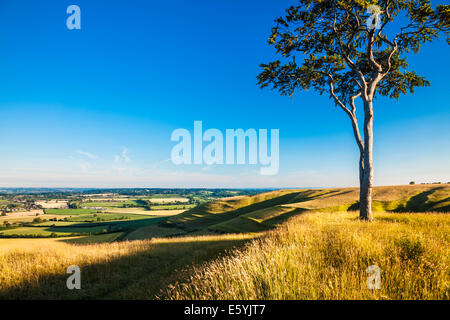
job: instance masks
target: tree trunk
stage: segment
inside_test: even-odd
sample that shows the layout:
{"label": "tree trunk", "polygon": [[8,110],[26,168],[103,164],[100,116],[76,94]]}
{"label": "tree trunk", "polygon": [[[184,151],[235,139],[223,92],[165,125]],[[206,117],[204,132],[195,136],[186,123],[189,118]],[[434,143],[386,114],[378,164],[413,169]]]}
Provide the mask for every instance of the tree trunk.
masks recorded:
{"label": "tree trunk", "polygon": [[362,169],[360,164],[360,169],[362,172],[362,178],[360,181],[360,220],[371,221],[373,220],[372,211],[372,195],[373,173],[373,115],[372,100],[368,101],[364,101],[364,147],[362,159]]}

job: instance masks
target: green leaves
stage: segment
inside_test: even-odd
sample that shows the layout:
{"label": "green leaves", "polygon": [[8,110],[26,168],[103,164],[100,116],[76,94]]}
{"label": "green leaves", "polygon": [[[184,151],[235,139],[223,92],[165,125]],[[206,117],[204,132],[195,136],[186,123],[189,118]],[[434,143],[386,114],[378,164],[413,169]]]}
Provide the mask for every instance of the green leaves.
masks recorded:
{"label": "green leaves", "polygon": [[399,98],[401,94],[414,93],[416,87],[421,87],[430,86],[430,82],[423,77],[419,76],[413,71],[401,71],[397,69],[388,74],[384,79],[384,81],[379,84],[378,91],[381,95],[386,96],[397,99]]}

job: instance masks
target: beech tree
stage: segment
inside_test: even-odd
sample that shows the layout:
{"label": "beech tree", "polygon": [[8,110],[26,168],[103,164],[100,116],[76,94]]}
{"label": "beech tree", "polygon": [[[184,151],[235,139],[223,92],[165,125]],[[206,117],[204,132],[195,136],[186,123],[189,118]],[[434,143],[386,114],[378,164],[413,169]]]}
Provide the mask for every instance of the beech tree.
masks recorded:
{"label": "beech tree", "polygon": [[[372,221],[372,207],[373,161],[372,161],[374,101],[378,95],[398,99],[401,94],[414,93],[415,88],[429,86],[430,82],[408,67],[408,55],[419,52],[422,45],[444,35],[450,45],[449,35],[450,5],[438,5],[433,8],[429,0],[381,0],[377,1],[357,0],[300,0],[299,5],[288,8],[285,16],[276,19],[269,42],[281,56],[279,60],[261,64],[262,70],[258,77],[258,83],[262,88],[269,86],[283,94],[291,96],[298,90],[307,90],[311,88],[322,94],[328,94],[336,106],[343,110],[348,116],[359,151],[360,219]],[[362,101],[364,117],[361,134],[356,111],[357,101]]]}

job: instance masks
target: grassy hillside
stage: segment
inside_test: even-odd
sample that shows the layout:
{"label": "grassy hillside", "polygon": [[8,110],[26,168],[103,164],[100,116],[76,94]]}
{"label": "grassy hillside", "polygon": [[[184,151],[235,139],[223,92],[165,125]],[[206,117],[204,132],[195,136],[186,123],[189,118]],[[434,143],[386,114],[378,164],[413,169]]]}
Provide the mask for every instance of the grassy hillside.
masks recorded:
{"label": "grassy hillside", "polygon": [[[241,197],[207,203],[160,222],[159,227],[172,229],[172,234],[178,234],[195,233],[199,234],[222,233],[235,233],[258,232],[272,229],[294,216],[307,211],[337,212],[358,210],[359,202],[359,188],[335,188],[337,189],[297,190],[283,190],[269,192],[253,196]],[[373,211],[378,212],[426,212],[430,211],[445,212],[450,211],[450,184],[424,185],[375,187],[373,197]],[[168,231],[161,230],[157,227],[148,229],[147,237],[157,236],[161,234],[167,234]],[[145,238],[145,233],[141,229],[139,239]]]}
{"label": "grassy hillside", "polygon": [[286,202],[291,197],[292,191],[275,191],[251,196],[234,198],[227,200],[217,201],[206,203],[167,220],[167,226],[188,229],[197,229],[221,222],[240,215],[241,214],[272,206]]}
{"label": "grassy hillside", "polygon": [[[446,299],[450,299],[450,219],[446,214],[376,213],[374,223],[360,222],[356,213],[317,213],[311,212],[295,218],[261,239],[251,243],[243,249],[234,251],[231,255],[223,257],[196,269],[190,279],[166,291],[165,298],[174,299]],[[373,264],[381,269],[381,290],[369,290],[366,285],[368,276],[366,269]]]}

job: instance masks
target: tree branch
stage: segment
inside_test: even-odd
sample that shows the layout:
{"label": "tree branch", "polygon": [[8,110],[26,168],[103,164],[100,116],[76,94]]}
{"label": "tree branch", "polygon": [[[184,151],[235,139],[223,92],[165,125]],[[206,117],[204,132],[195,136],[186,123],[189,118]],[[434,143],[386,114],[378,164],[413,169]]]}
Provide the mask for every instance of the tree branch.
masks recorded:
{"label": "tree branch", "polygon": [[393,48],[390,53],[387,59],[387,64],[388,66],[386,71],[384,72],[383,73],[383,77],[387,75],[389,72],[392,66],[392,61],[391,61],[393,56],[398,49],[398,45],[397,40],[394,40],[394,43]]}
{"label": "tree branch", "polygon": [[376,61],[373,55],[373,45],[375,41],[375,31],[373,28],[368,34],[368,38],[369,40],[367,46],[367,57],[369,61],[370,65],[374,71],[381,73],[382,71],[382,66],[377,62]]}
{"label": "tree branch", "polygon": [[352,125],[355,138],[358,146],[361,153],[363,153],[364,149],[364,148],[361,136],[359,131],[359,127],[357,122],[356,111],[355,100],[359,97],[361,96],[361,92],[351,98],[352,117],[351,119],[352,121]]}
{"label": "tree branch", "polygon": [[355,99],[356,99],[361,96],[362,93],[360,92],[352,97],[351,100],[351,105],[352,111],[349,110],[336,95],[334,91],[334,82],[333,78],[331,74],[326,74],[329,78],[330,93],[334,100],[349,117],[352,123],[352,126],[355,139],[359,149],[361,153],[364,151],[364,148],[357,121],[356,112]]}

